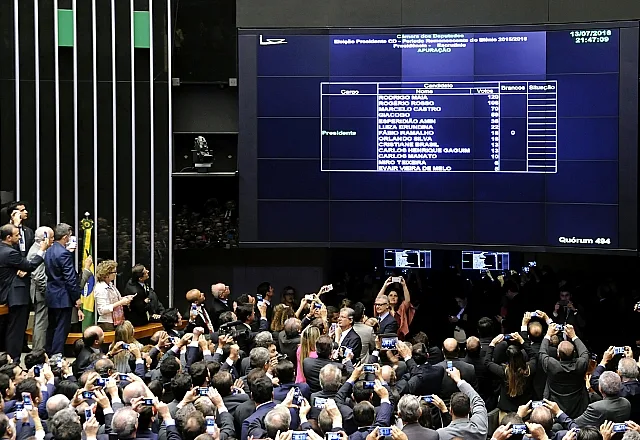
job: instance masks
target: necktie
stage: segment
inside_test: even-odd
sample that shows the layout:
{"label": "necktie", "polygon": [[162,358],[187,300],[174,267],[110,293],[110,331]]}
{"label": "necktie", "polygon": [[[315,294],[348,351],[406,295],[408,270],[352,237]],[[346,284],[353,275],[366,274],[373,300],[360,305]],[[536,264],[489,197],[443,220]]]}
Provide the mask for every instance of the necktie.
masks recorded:
{"label": "necktie", "polygon": [[21,252],[25,252],[26,248],[24,236],[24,230],[21,225],[20,229],[19,227],[20,232],[19,247]]}

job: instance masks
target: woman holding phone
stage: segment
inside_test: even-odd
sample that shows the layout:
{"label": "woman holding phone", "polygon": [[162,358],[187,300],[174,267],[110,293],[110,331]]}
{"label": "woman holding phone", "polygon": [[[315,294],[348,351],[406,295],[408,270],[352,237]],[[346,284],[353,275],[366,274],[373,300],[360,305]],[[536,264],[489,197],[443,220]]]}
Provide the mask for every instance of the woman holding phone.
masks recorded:
{"label": "woman holding phone", "polygon": [[128,306],[131,302],[134,296],[132,295],[122,297],[119,292],[114,283],[117,273],[117,263],[112,260],[106,260],[99,263],[96,269],[95,276],[97,282],[94,289],[95,303],[98,314],[97,324],[105,331],[114,331],[116,327],[125,321],[124,312],[124,306]]}
{"label": "woman holding phone", "polygon": [[[401,340],[409,333],[409,327],[415,315],[416,309],[412,304],[409,290],[404,277],[389,277],[384,283],[377,297],[386,296],[389,301],[389,313],[395,318],[398,323],[398,335]],[[405,299],[401,300],[398,287],[401,288],[404,298]],[[377,315],[377,312],[373,314]]]}

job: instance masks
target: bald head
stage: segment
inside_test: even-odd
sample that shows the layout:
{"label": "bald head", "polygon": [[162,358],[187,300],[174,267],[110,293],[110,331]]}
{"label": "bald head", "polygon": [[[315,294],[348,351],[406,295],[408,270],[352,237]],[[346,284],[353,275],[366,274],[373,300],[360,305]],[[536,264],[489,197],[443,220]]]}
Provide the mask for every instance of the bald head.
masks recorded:
{"label": "bald head", "polygon": [[63,394],[58,394],[51,397],[47,400],[46,406],[47,412],[49,419],[50,419],[58,412],[70,406],[70,399]]}
{"label": "bald head", "polygon": [[480,353],[481,346],[480,341],[477,337],[473,336],[467,339],[466,347],[467,349],[467,353],[472,356],[477,357]]}
{"label": "bald head", "polygon": [[388,383],[394,383],[396,378],[395,373],[395,371],[391,366],[385,365],[381,367],[381,372],[383,380]]}
{"label": "bald head", "polygon": [[558,356],[561,361],[567,361],[572,359],[573,357],[574,351],[574,347],[572,343],[568,341],[562,341],[558,346]]}
{"label": "bald head", "polygon": [[99,348],[102,344],[104,340],[104,333],[101,327],[95,326],[91,326],[84,330],[83,335],[83,340],[85,347],[89,348],[90,347]]}
{"label": "bald head", "polygon": [[192,289],[187,292],[186,296],[186,300],[190,303],[194,303],[195,302],[200,303],[204,296],[198,289]]}
{"label": "bald head", "polygon": [[530,336],[535,339],[538,339],[542,337],[543,329],[543,325],[539,322],[535,321],[529,323],[528,330]]}
{"label": "bald head", "polygon": [[457,358],[459,353],[458,348],[458,342],[453,338],[446,338],[443,344],[443,351],[445,358],[449,359],[453,359]]}
{"label": "bald head", "polygon": [[146,390],[143,384],[138,382],[133,382],[126,386],[123,390],[123,400],[126,405],[130,405],[132,399],[145,396],[146,394]]}

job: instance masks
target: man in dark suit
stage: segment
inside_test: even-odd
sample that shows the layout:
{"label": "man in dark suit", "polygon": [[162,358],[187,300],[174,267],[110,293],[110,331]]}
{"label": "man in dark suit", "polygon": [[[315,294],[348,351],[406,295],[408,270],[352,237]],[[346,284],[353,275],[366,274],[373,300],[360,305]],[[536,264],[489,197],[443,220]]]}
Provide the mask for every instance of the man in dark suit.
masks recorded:
{"label": "man in dark suit", "polygon": [[101,327],[95,326],[91,326],[84,330],[83,335],[83,342],[84,346],[80,352],[79,352],[73,365],[73,372],[75,377],[79,379],[82,374],[91,366],[91,359],[94,354],[100,354],[102,345],[104,340],[104,333]]}
{"label": "man in dark suit", "polygon": [[[273,401],[273,386],[271,380],[266,376],[256,380],[251,387],[251,395],[252,399],[256,404],[256,408],[255,412],[242,422],[240,440],[247,440],[250,435],[256,438],[264,438],[265,430],[264,418],[270,411],[276,407],[276,402]],[[291,426],[298,426],[299,422],[297,416],[297,411],[293,409],[290,410],[291,420]],[[287,405],[292,402],[284,400]]]}
{"label": "man in dark suit", "polygon": [[[435,364],[447,370],[450,361],[453,367],[459,370],[461,378],[475,389],[478,387],[475,371],[473,365],[468,364],[461,359],[459,359],[459,349],[457,341],[453,338],[447,338],[443,344],[443,353],[445,357],[445,360],[437,364]],[[448,374],[445,374],[442,381],[442,388],[440,396],[447,406],[449,405],[449,401],[452,395],[459,391],[457,384]]]}
{"label": "man in dark suit", "polygon": [[335,364],[326,364],[320,371],[318,378],[322,385],[322,390],[312,393],[310,403],[312,407],[308,418],[317,420],[321,411],[318,407],[318,399],[333,399],[342,417],[342,427],[347,434],[352,434],[357,430],[358,426],[354,419],[353,409],[347,404],[353,385],[359,378],[361,370],[355,370],[351,373],[351,377],[345,384],[341,386],[342,380],[342,370]]}
{"label": "man in dark suit", "polygon": [[273,306],[272,302],[273,302],[274,289],[272,285],[268,282],[264,282],[257,286],[257,295],[261,296],[264,303],[267,307],[266,318],[270,324],[272,319],[273,313]]}
{"label": "man in dark suit", "polygon": [[413,395],[405,395],[400,400],[398,404],[398,413],[403,423],[403,428],[402,430],[407,437],[408,440],[438,440],[439,438],[438,433],[434,430],[422,427],[418,422],[419,419],[422,414],[422,410],[420,401],[418,396]]}
{"label": "man in dark suit", "polygon": [[28,321],[30,292],[28,288],[21,282],[16,283],[16,278],[22,277],[36,269],[43,261],[44,252],[50,247],[50,240],[43,240],[38,251],[31,261],[27,261],[25,257],[15,247],[20,241],[19,229],[12,224],[0,226],[0,303],[9,305],[10,311],[7,322],[8,327],[5,333],[6,349],[13,359],[19,359],[22,349],[22,344]]}
{"label": "man in dark suit", "polygon": [[125,286],[123,297],[130,295],[134,297],[129,306],[125,307],[125,317],[135,326],[141,326],[147,324],[151,321],[159,321],[161,315],[164,310],[164,306],[159,301],[154,291],[148,286],[149,272],[143,264],[137,264],[132,269],[131,277]]}
{"label": "man in dark suit", "polygon": [[205,301],[205,306],[216,330],[219,328],[220,324],[219,318],[222,313],[233,311],[232,305],[228,299],[230,295],[230,291],[229,287],[222,283],[218,283],[211,286],[211,291],[212,295],[207,297]]}
{"label": "man in dark suit", "polygon": [[388,297],[384,295],[379,295],[375,301],[375,310],[378,317],[379,325],[379,334],[397,334],[399,327],[398,323],[395,318],[390,312],[390,306]]}
{"label": "man in dark suit", "polygon": [[21,239],[16,246],[22,255],[26,257],[28,251],[33,244],[35,236],[34,231],[25,224],[25,222],[28,218],[28,212],[25,203],[22,201],[15,201],[8,205],[7,212],[11,217],[9,221],[20,230]]}
{"label": "man in dark suit", "polygon": [[362,349],[362,344],[360,336],[355,331],[353,328],[355,310],[348,308],[343,308],[340,312],[338,320],[338,325],[335,331],[335,340],[339,348],[342,347],[347,347],[353,351],[353,359],[359,360]]}
{"label": "man in dark suit", "polygon": [[279,352],[286,355],[289,360],[294,363],[294,369],[297,368],[297,350],[300,344],[301,322],[298,318],[288,318],[284,324],[284,329],[278,335],[278,340],[276,341],[279,347]]}
{"label": "man in dark suit", "polygon": [[[582,414],[589,404],[589,397],[585,385],[584,378],[589,362],[589,353],[586,347],[576,335],[573,326],[569,325],[565,327],[566,337],[574,342],[562,341],[558,347],[558,361],[548,355],[550,338],[558,333],[555,326],[550,324],[547,333],[541,344],[539,356],[539,360],[547,376],[547,385],[545,391],[545,398],[556,401],[560,407],[569,417],[574,419]],[[574,343],[579,357],[574,359]]]}
{"label": "man in dark suit", "polygon": [[73,255],[66,247],[72,239],[73,230],[70,225],[62,223],[56,226],[54,236],[55,243],[51,247],[45,256],[47,283],[46,303],[49,308],[49,323],[47,331],[46,352],[51,355],[64,352],[64,345],[69,332],[71,323],[72,307],[80,307],[80,299],[82,294],[74,264]]}
{"label": "man in dark suit", "polygon": [[478,392],[485,402],[488,412],[497,406],[497,402],[494,391],[495,390],[493,376],[488,370],[484,362],[484,356],[482,356],[482,346],[479,338],[472,336],[467,339],[466,348],[466,356],[464,359],[465,362],[473,366],[479,386]]}
{"label": "man in dark suit", "polygon": [[344,365],[334,361],[330,358],[332,353],[333,341],[329,336],[324,335],[319,337],[316,343],[316,348],[317,358],[307,358],[303,360],[303,371],[306,381],[310,388],[312,393],[315,392],[321,391],[319,379],[320,370],[327,364],[334,364],[341,370],[345,369],[349,375],[353,370],[353,364],[348,360]]}
{"label": "man in dark suit", "polygon": [[426,395],[435,394],[441,395],[442,384],[445,373],[444,368],[438,365],[433,365],[428,362],[429,358],[429,354],[426,347],[423,343],[413,345],[411,349],[404,343],[400,341],[397,345],[398,352],[401,357],[406,360],[407,367],[409,370],[409,375],[398,381],[397,388],[400,394]]}
{"label": "man in dark suit", "polygon": [[[621,380],[621,387],[618,396],[626,398],[631,403],[631,420],[640,420],[640,384],[638,380],[638,366],[633,358],[633,353],[630,347],[625,347],[625,357],[621,358],[618,363],[617,372]],[[590,381],[591,389],[598,390],[600,376],[605,372],[606,366],[614,358],[614,347],[610,347],[604,353],[600,363],[593,372]]]}
{"label": "man in dark suit", "polygon": [[192,289],[187,292],[186,297],[187,302],[190,304],[190,308],[188,312],[189,320],[184,333],[193,333],[193,328],[200,327],[204,329],[205,334],[210,334],[214,333],[213,323],[204,304],[206,295],[197,289]]}
{"label": "man in dark suit", "polygon": [[220,371],[214,375],[210,382],[211,386],[218,390],[229,413],[233,415],[235,413],[235,409],[241,404],[249,400],[249,396],[244,393],[235,394],[233,386],[234,382],[231,374],[227,371]]}
{"label": "man in dark suit", "polygon": [[631,409],[631,405],[628,400],[623,397],[619,397],[621,386],[621,379],[616,373],[609,371],[601,374],[599,378],[599,392],[603,396],[603,400],[597,401],[590,404],[582,415],[575,419],[575,423],[582,428],[588,426],[599,426],[606,421],[617,423],[621,423],[629,420]]}
{"label": "man in dark suit", "polygon": [[295,370],[294,365],[289,359],[284,359],[279,361],[277,365],[273,368],[274,377],[278,378],[279,382],[278,386],[274,388],[274,400],[283,401],[291,388],[298,388],[303,397],[310,401],[311,397],[311,392],[307,383],[295,383]]}
{"label": "man in dark suit", "polygon": [[246,303],[238,306],[236,309],[236,314],[238,321],[241,321],[247,330],[245,333],[238,337],[236,342],[240,348],[245,354],[250,352],[254,345],[255,336],[261,331],[265,331],[268,330],[268,324],[266,316],[267,309],[267,305],[263,303],[258,308],[260,315],[258,331],[252,331],[251,325],[255,319],[255,312],[254,305],[250,303]]}

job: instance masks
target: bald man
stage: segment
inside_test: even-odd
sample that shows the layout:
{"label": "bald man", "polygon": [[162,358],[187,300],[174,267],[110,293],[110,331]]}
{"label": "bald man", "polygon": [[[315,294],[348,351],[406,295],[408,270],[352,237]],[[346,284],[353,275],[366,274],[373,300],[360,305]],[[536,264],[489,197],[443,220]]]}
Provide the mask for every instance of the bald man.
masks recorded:
{"label": "bald man", "polygon": [[[478,384],[474,366],[459,358],[460,353],[457,340],[453,338],[446,338],[443,344],[443,352],[445,360],[437,364],[446,370],[451,362],[453,367],[457,368],[460,372],[461,379],[464,380],[477,390]],[[453,393],[458,392],[459,390],[456,383],[448,374],[444,374],[442,381],[442,392],[438,394],[447,405],[449,405],[449,401]]]}
{"label": "bald man", "polygon": [[216,283],[211,286],[211,291],[212,295],[207,297],[205,301],[205,306],[212,320],[214,328],[217,330],[220,324],[219,318],[222,313],[230,311],[233,311],[229,298],[230,294],[230,288],[223,283]]}
{"label": "bald man", "polygon": [[[47,284],[47,278],[45,270],[45,264],[39,266],[31,273],[30,296],[35,309],[34,316],[33,339],[32,338],[33,349],[43,349],[46,342],[46,333],[48,325],[48,311],[45,300],[45,296]],[[54,233],[52,229],[45,226],[40,226],[35,232],[35,240],[27,254],[27,259],[30,260],[35,256],[40,249],[40,243],[46,240],[49,242],[49,246],[53,244],[54,237]]]}
{"label": "bald man", "polygon": [[467,339],[466,346],[466,356],[464,359],[465,362],[473,366],[478,384],[478,392],[484,401],[488,411],[492,410],[497,404],[497,399],[494,395],[494,377],[488,370],[484,363],[485,354],[479,338],[472,336]]}
{"label": "bald man", "polygon": [[190,306],[187,316],[189,316],[189,320],[184,333],[193,333],[194,328],[200,327],[204,329],[204,334],[210,334],[214,333],[213,323],[204,305],[205,301],[205,295],[197,289],[190,289],[186,295],[186,299]]}
{"label": "bald man", "polygon": [[101,346],[104,340],[104,331],[99,326],[90,326],[83,333],[83,340],[84,346],[77,357],[73,367],[76,378],[79,378],[91,364],[91,359],[94,354],[101,353]]}
{"label": "bald man", "polygon": [[[576,335],[573,326],[566,325],[564,333],[568,340],[560,342],[558,349],[558,359],[552,358],[549,354],[549,344],[551,337],[558,334],[560,330],[555,324],[551,323],[540,347],[539,359],[543,369],[547,375],[547,386],[545,392],[545,398],[555,401],[568,416],[575,419],[583,413],[589,404],[589,396],[585,385],[584,378],[589,362],[589,353],[585,345]],[[577,348],[577,357],[574,355]]]}

